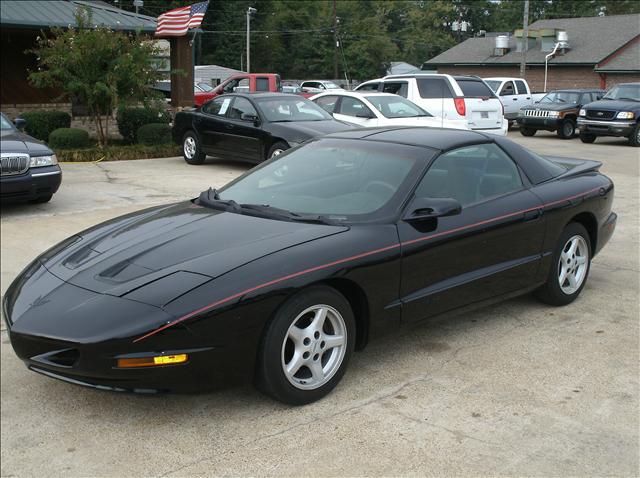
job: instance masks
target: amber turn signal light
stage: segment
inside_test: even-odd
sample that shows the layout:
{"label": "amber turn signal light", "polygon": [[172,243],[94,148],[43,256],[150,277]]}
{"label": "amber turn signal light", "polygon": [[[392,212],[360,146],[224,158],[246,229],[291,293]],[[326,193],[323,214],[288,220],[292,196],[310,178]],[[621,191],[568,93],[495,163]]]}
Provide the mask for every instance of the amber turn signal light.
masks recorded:
{"label": "amber turn signal light", "polygon": [[120,368],[148,367],[178,364],[186,362],[188,359],[188,354],[178,354],[174,355],[168,355],[133,358],[121,358],[117,360],[117,367]]}

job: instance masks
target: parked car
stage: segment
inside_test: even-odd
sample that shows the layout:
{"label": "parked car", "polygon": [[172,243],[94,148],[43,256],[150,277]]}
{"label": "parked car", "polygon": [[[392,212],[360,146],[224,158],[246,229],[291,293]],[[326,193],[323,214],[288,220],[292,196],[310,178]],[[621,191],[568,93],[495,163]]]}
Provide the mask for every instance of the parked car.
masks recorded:
{"label": "parked car", "polygon": [[585,143],[593,143],[598,136],[612,136],[627,137],[632,146],[640,147],[640,83],[626,83],[614,86],[603,96],[601,100],[584,105],[579,112],[578,124],[581,141]]}
{"label": "parked car", "polygon": [[55,153],[43,143],[21,131],[26,124],[23,119],[16,119],[15,126],[4,114],[0,113],[0,197],[1,201],[18,200],[25,200],[37,203],[44,203],[50,201],[53,195],[58,189],[61,183],[62,174]]}
{"label": "parked car", "polygon": [[7,288],[2,305],[12,348],[30,370],[55,379],[99,389],[148,393],[210,389],[232,381],[253,380],[263,392],[283,402],[299,405],[321,399],[342,379],[353,352],[380,336],[447,313],[475,308],[535,290],[539,300],[556,306],[567,305],[579,296],[587,280],[592,259],[610,239],[616,224],[616,214],[611,211],[615,191],[611,180],[598,172],[601,162],[543,158],[505,138],[469,131],[387,127],[339,132],[307,143],[257,167],[217,191],[211,189],[192,200],[145,209],[93,227],[58,244],[32,262]]}
{"label": "parked car", "polygon": [[[502,104],[495,94],[483,80],[478,77],[470,76],[454,76],[442,74],[409,74],[407,75],[391,75],[378,80],[371,80],[378,83],[378,91],[400,95],[406,98],[442,120],[465,120],[469,129],[500,135],[506,135],[508,130],[508,122],[504,117]],[[369,82],[365,82],[357,88],[357,92],[363,90]]]}
{"label": "parked car", "polygon": [[524,136],[533,136],[539,130],[556,131],[558,136],[564,139],[571,139],[576,133],[576,122],[580,108],[585,104],[598,100],[605,92],[599,89],[585,89],[581,90],[571,89],[569,90],[558,90],[550,92],[534,105],[521,109],[517,121],[519,125],[520,133]]}
{"label": "parked car", "polygon": [[546,93],[532,93],[528,83],[525,79],[508,77],[492,77],[483,79],[495,93],[499,98],[503,105],[505,118],[512,121],[518,117],[520,109],[530,106],[544,97]]}
{"label": "parked car", "polygon": [[192,164],[202,164],[208,155],[229,159],[234,159],[258,163],[280,153],[309,139],[329,133],[351,129],[351,125],[336,120],[314,103],[297,95],[275,93],[223,94],[195,110],[178,112],[175,117],[172,129],[173,140],[182,145],[185,162]]}
{"label": "parked car", "polygon": [[318,80],[309,80],[301,83],[301,88],[302,92],[307,93],[312,93],[314,94],[323,92],[327,90],[342,90],[344,89],[335,83],[330,81]]}
{"label": "parked car", "polygon": [[338,120],[365,127],[392,126],[417,126],[460,129],[469,129],[465,120],[445,120],[435,117],[425,110],[401,96],[387,93],[369,92],[359,92],[338,91],[323,93],[309,98]]}
{"label": "parked car", "polygon": [[[194,82],[194,105],[199,106],[212,98],[216,95],[213,94],[214,88],[206,83],[202,82]],[[153,89],[161,93],[168,102],[171,98],[171,81],[159,81],[154,85]]]}

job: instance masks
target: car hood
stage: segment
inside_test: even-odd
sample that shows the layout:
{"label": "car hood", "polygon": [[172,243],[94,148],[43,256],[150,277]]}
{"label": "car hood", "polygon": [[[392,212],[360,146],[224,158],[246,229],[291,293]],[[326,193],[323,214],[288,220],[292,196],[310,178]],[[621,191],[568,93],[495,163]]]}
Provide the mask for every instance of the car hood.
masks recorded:
{"label": "car hood", "polygon": [[598,100],[600,101],[592,102],[582,107],[588,109],[598,109],[614,111],[636,111],[640,109],[640,102],[629,101],[615,100]]}
{"label": "car hood", "polygon": [[49,155],[54,153],[43,143],[35,139],[28,135],[18,131],[2,131],[0,134],[0,149],[2,153],[20,153],[34,155]]}
{"label": "car hood", "polygon": [[176,288],[177,293],[184,293],[201,284],[266,255],[306,242],[346,231],[347,227],[274,220],[205,208],[188,202],[149,209],[115,219],[78,234],[43,254],[39,260],[53,275],[66,282],[92,291],[121,297],[153,281],[162,281],[163,287]]}
{"label": "car hood", "polygon": [[340,121],[331,119],[332,120],[312,121],[304,121],[287,123],[285,122],[280,123],[274,122],[268,124],[268,130],[271,134],[282,138],[289,142],[300,143],[313,138],[327,134],[353,129],[354,126]]}

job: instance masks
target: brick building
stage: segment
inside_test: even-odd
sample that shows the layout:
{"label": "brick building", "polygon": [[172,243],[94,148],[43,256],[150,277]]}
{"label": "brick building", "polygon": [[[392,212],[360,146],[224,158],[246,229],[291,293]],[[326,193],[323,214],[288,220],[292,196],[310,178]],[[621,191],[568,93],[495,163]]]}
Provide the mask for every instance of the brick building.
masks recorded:
{"label": "brick building", "polygon": [[621,82],[640,81],[640,14],[614,16],[540,20],[530,25],[528,38],[524,41],[522,29],[508,35],[508,48],[496,48],[496,36],[470,38],[422,64],[422,70],[436,70],[440,73],[474,75],[485,77],[505,76],[518,78],[523,50],[526,46],[526,78],[534,91],[542,91],[544,86],[545,58],[554,49],[558,32],[566,32],[568,36],[568,48],[561,50],[548,61],[547,90],[562,88],[607,88]]}

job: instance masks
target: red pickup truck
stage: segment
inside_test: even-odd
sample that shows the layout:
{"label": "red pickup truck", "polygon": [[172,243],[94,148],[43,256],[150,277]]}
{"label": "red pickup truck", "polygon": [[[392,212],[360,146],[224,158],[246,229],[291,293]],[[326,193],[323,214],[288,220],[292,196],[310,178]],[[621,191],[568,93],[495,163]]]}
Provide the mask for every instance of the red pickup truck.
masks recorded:
{"label": "red pickup truck", "polygon": [[281,92],[282,88],[280,75],[271,73],[262,73],[258,74],[240,74],[230,77],[212,90],[208,92],[202,92],[195,95],[195,102],[198,107],[213,98],[222,94],[236,92]]}

